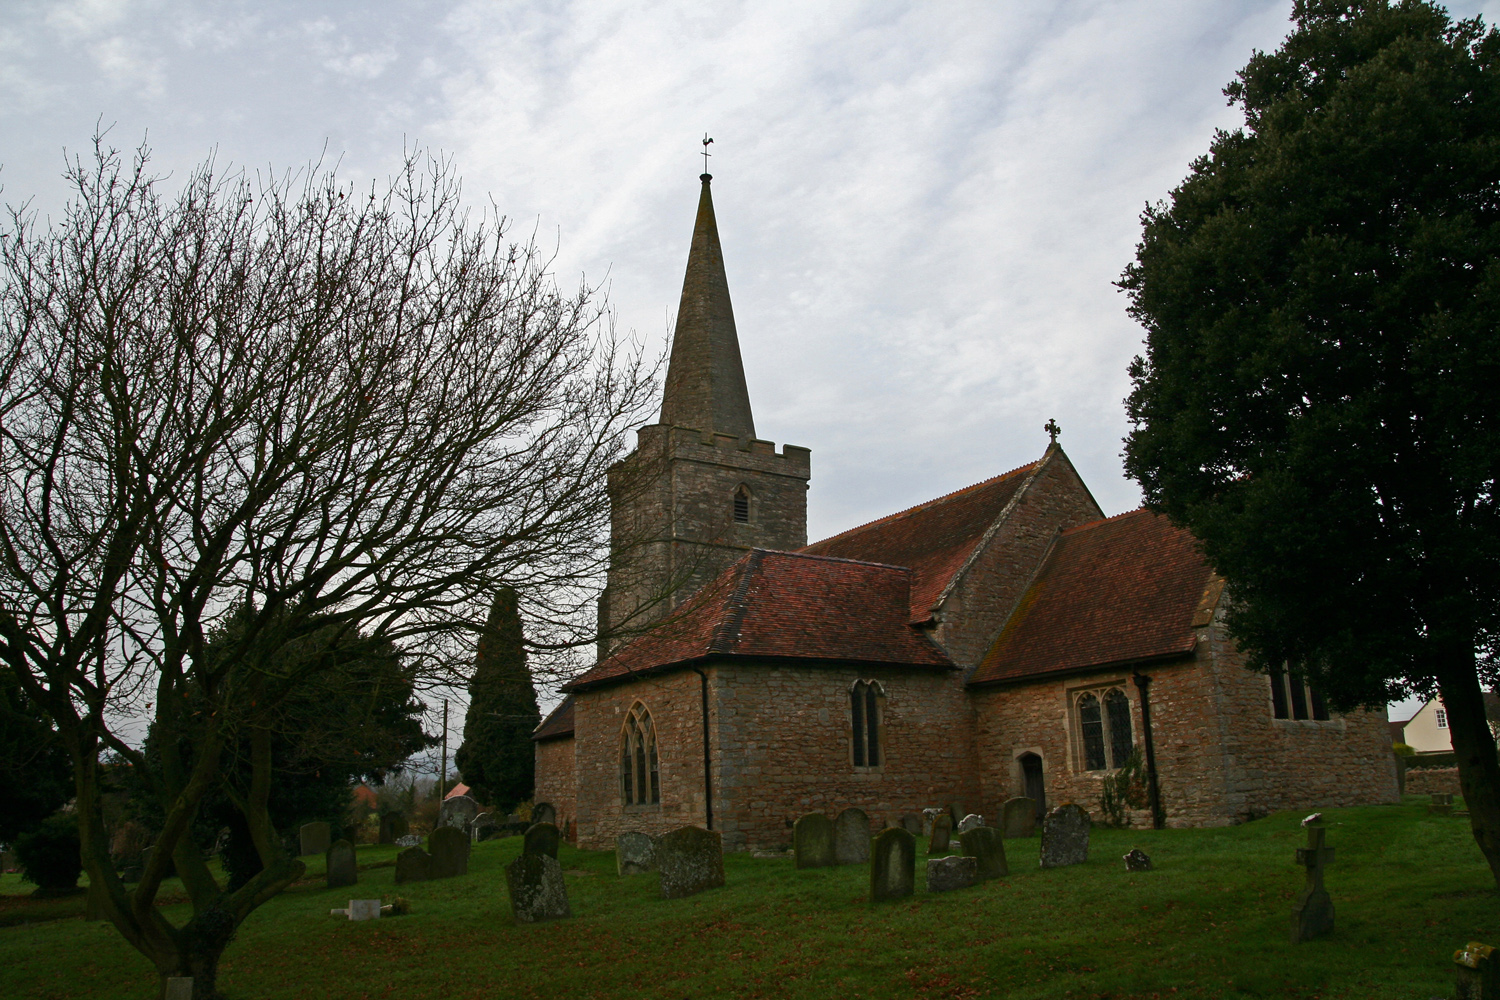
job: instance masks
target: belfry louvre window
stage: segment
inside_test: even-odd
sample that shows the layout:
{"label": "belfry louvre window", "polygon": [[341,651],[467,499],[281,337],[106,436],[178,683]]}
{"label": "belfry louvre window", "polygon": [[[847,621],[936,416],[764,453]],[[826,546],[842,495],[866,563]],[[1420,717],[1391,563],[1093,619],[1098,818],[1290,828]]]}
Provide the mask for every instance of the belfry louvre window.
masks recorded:
{"label": "belfry louvre window", "polygon": [[740,485],[735,492],[733,498],[733,520],[737,523],[748,523],[750,519],[750,495],[747,486]]}
{"label": "belfry louvre window", "polygon": [[623,801],[626,806],[656,804],[660,801],[657,749],[652,719],[648,710],[639,701],[631,708],[621,732],[621,780]]}
{"label": "belfry louvre window", "polygon": [[875,767],[881,765],[882,751],[880,726],[884,694],[879,684],[873,681],[857,681],[851,686],[850,695],[852,734],[852,760],[855,767]]}
{"label": "belfry louvre window", "polygon": [[1325,701],[1319,693],[1308,684],[1298,672],[1278,667],[1271,670],[1269,674],[1273,718],[1281,719],[1327,721],[1330,717]]}
{"label": "belfry louvre window", "polygon": [[1085,770],[1102,770],[1121,767],[1132,752],[1133,738],[1129,700],[1119,686],[1080,692],[1074,695],[1074,716],[1077,729],[1079,757]]}

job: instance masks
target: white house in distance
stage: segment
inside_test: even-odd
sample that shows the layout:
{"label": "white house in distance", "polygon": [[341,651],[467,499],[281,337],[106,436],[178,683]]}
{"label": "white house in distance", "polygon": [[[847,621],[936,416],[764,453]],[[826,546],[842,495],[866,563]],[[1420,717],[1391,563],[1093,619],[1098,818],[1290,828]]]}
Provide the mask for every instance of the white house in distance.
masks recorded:
{"label": "white house in distance", "polygon": [[1434,698],[1426,702],[1404,725],[1402,731],[1402,741],[1413,748],[1419,754],[1453,752],[1446,709],[1440,699]]}

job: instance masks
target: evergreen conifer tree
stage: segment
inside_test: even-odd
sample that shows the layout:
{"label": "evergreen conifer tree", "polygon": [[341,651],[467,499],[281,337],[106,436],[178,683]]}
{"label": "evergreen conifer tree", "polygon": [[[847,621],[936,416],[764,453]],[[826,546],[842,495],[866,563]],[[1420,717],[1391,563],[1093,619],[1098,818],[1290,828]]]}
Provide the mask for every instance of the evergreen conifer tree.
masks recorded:
{"label": "evergreen conifer tree", "polygon": [[515,589],[504,587],[497,594],[478,645],[475,668],[469,684],[470,702],[465,720],[464,741],[455,754],[455,763],[474,796],[506,811],[532,796],[535,776],[531,736],[541,718],[527,663]]}

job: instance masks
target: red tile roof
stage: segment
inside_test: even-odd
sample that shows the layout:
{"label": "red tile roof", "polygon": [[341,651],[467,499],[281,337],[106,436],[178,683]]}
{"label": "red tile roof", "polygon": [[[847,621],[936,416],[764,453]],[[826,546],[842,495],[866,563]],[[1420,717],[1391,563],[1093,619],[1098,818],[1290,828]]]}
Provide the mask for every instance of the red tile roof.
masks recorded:
{"label": "red tile roof", "polygon": [[537,741],[566,736],[572,736],[574,732],[574,700],[570,694],[547,716],[533,733],[532,740]]}
{"label": "red tile roof", "polygon": [[718,657],[899,664],[932,669],[951,669],[953,664],[937,645],[908,623],[912,572],[901,567],[757,549],[750,552],[684,604],[675,618],[637,639],[563,687],[564,691],[576,691],[627,676]]}
{"label": "red tile roof", "polygon": [[950,582],[965,564],[971,553],[1040,462],[1035,462],[999,476],[807,546],[802,553],[909,567],[912,571],[910,620],[915,623],[927,622]]}
{"label": "red tile roof", "polygon": [[1140,510],[1062,531],[996,641],[970,677],[970,684],[982,684],[1190,653],[1196,644],[1195,621],[1206,622],[1199,605],[1216,601],[1220,587],[1188,531],[1175,527],[1163,516]]}

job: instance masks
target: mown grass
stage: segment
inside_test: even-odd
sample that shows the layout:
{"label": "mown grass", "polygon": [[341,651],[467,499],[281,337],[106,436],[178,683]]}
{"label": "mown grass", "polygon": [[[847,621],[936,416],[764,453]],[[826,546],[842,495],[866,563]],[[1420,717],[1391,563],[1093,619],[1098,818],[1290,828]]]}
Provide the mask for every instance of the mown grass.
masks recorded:
{"label": "mown grass", "polygon": [[[684,900],[660,900],[654,875],[617,879],[610,852],[560,851],[575,918],[545,926],[512,924],[501,869],[520,849],[516,838],[476,846],[467,878],[395,887],[389,847],[363,847],[361,880],[358,889],[326,890],[312,878],[263,907],[245,924],[222,964],[220,986],[234,998],[572,998],[803,997],[1210,998],[1270,997],[1423,999],[1452,995],[1452,951],[1471,938],[1500,944],[1500,902],[1463,817],[1429,817],[1414,796],[1403,805],[1325,811],[1337,857],[1327,879],[1337,909],[1337,929],[1330,938],[1295,946],[1288,942],[1289,909],[1303,878],[1292,857],[1304,838],[1299,814],[1281,814],[1233,829],[1094,832],[1088,864],[1044,871],[1036,867],[1037,840],[1005,842],[1012,876],[979,888],[870,907],[863,867],[796,871],[790,860],[727,856],[727,887]],[[73,918],[0,928],[0,997],[149,999],[156,987],[150,968],[109,926]],[[327,915],[347,898],[399,895],[412,901],[411,915],[352,924]],[[1128,875],[1119,857],[1135,845],[1151,854],[1158,870]],[[0,892],[17,893],[16,876],[5,876]],[[166,907],[180,921],[185,907]]]}

